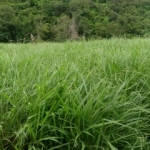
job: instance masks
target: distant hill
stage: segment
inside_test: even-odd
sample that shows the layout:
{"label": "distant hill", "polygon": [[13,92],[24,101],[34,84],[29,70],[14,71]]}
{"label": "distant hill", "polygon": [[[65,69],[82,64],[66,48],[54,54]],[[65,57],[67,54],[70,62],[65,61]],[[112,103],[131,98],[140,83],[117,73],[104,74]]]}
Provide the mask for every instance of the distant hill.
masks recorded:
{"label": "distant hill", "polygon": [[150,35],[150,0],[14,0],[0,0],[0,42],[8,42],[12,41],[17,42],[28,42],[30,39],[30,32],[34,35],[37,40],[50,41],[58,41],[73,40],[77,40],[83,37],[87,39],[105,38],[109,38],[113,36],[120,37],[128,37],[141,36],[141,37]]}

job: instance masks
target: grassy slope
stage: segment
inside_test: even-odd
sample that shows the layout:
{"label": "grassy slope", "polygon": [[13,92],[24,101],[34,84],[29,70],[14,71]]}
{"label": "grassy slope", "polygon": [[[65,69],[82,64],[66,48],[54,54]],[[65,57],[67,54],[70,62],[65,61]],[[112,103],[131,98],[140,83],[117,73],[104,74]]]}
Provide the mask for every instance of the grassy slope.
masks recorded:
{"label": "grassy slope", "polygon": [[30,44],[6,44],[8,45],[0,44],[0,135],[0,149],[5,150],[49,150],[55,149],[66,150],[132,150],[150,150],[150,144],[150,75],[150,39],[112,39],[108,40],[81,42],[54,43]]}

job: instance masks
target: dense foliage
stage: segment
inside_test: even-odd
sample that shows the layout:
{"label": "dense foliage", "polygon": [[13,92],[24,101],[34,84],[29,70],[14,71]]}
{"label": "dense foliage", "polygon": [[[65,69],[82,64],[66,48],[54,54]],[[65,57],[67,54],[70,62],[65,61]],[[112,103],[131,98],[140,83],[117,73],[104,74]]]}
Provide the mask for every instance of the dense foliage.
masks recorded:
{"label": "dense foliage", "polygon": [[58,43],[16,44],[0,44],[0,135],[0,150],[150,150],[150,58],[150,39],[146,38],[140,39],[141,38],[125,39],[112,38],[108,40],[82,41]]}
{"label": "dense foliage", "polygon": [[14,0],[0,0],[0,42],[8,42],[13,41],[22,42],[29,41],[30,37],[29,34],[31,33],[36,36],[37,40],[52,41],[63,41],[68,39],[73,40],[83,38],[91,39],[96,38],[109,38],[113,36],[123,36],[127,37],[140,36],[149,36],[150,32],[150,0]]}

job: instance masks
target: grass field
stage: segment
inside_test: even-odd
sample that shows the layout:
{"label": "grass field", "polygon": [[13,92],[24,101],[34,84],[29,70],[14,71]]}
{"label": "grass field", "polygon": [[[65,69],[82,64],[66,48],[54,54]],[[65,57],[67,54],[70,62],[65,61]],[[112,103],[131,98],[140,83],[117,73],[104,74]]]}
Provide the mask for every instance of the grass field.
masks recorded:
{"label": "grass field", "polygon": [[150,39],[142,39],[138,38],[132,39],[114,39],[77,42],[55,43],[21,44],[0,44],[0,150],[90,150],[150,150]]}

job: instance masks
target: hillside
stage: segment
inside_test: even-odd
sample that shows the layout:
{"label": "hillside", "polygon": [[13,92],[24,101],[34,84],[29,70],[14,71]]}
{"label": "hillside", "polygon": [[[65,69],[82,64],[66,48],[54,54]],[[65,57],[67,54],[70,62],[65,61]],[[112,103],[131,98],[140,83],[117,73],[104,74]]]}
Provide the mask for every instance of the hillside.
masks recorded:
{"label": "hillside", "polygon": [[122,37],[128,37],[139,36],[141,37],[150,35],[150,0],[86,0],[15,0],[15,2],[12,0],[0,0],[0,42],[8,42],[12,41],[17,42],[27,42],[30,38],[29,34],[31,33],[36,36],[37,40],[52,41],[57,41],[74,40],[79,39],[83,37],[87,39],[105,38],[109,38],[113,36]]}

